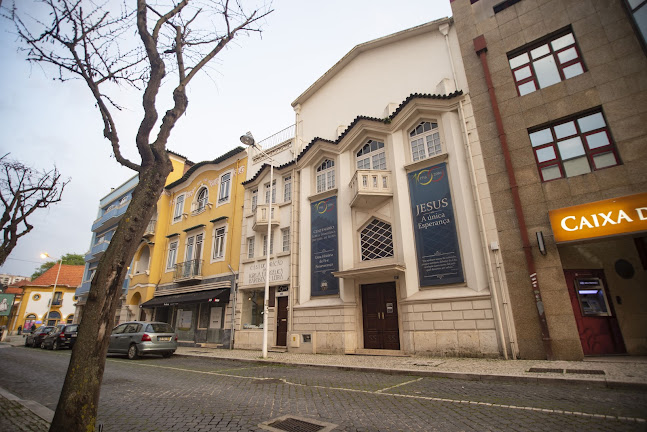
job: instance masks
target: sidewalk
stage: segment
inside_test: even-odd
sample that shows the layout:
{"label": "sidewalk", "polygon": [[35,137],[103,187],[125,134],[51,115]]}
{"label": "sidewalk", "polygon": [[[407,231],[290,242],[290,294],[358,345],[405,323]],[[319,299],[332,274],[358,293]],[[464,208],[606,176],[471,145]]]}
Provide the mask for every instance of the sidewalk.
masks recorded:
{"label": "sidewalk", "polygon": [[395,374],[405,374],[474,380],[513,380],[517,382],[548,382],[603,386],[615,388],[627,388],[647,390],[647,357],[620,356],[587,358],[583,361],[512,360],[440,357],[324,354],[300,354],[269,351],[267,359],[263,359],[260,351],[238,350],[192,347],[179,347],[175,355],[230,359],[252,362],[262,362],[314,366]]}

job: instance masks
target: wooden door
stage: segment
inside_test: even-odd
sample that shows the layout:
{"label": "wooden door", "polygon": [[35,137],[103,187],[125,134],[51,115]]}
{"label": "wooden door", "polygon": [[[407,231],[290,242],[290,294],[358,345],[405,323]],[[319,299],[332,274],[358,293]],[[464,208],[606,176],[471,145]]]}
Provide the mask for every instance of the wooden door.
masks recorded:
{"label": "wooden door", "polygon": [[621,354],[626,352],[625,346],[605,280],[603,270],[565,270],[565,276],[583,350],[584,355],[594,355]]}
{"label": "wooden door", "polygon": [[379,349],[400,350],[396,287],[394,283],[382,283],[380,284],[369,284],[361,286],[362,296],[364,343],[365,349]]}
{"label": "wooden door", "polygon": [[276,346],[286,346],[287,344],[288,313],[288,297],[277,297],[277,333]]}

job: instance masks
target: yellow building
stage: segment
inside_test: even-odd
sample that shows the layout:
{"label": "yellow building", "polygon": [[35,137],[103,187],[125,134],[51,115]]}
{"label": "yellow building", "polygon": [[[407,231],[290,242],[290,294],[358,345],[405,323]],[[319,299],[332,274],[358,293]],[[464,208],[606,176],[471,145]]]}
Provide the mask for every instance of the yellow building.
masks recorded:
{"label": "yellow building", "polygon": [[34,280],[24,285],[24,290],[17,317],[10,332],[16,330],[19,326],[26,331],[34,326],[39,327],[43,325],[55,325],[61,323],[70,323],[74,320],[75,306],[75,291],[82,281],[84,266],[80,265],[66,265],[56,264]]}
{"label": "yellow building", "polygon": [[216,159],[195,164],[180,178],[167,184],[165,192],[158,203],[158,216],[154,231],[148,232],[133,260],[127,302],[131,315],[170,323],[175,327],[181,341],[193,343],[229,346],[231,334],[231,309],[229,305],[231,294],[234,290],[240,255],[242,215],[244,189],[241,183],[245,180],[248,153],[241,146]]}

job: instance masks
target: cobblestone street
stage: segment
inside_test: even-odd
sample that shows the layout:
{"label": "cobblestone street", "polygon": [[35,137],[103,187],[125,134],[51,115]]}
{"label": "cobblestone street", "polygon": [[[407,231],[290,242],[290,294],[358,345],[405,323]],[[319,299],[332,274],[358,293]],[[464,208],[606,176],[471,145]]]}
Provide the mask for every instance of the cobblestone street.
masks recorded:
{"label": "cobblestone street", "polygon": [[[512,382],[489,382],[336,370],[312,367],[243,363],[231,360],[175,356],[169,359],[149,358],[133,362],[116,356],[108,358],[102,389],[99,416],[104,431],[240,431],[261,430],[260,424],[287,415],[300,419],[331,423],[340,431],[470,431],[497,430],[530,431],[578,430],[603,431],[645,431],[644,417],[647,410],[647,395],[638,390],[622,390],[593,386],[561,384],[520,384]],[[69,351],[58,352],[16,348],[1,350],[0,386],[24,399],[32,399],[54,410],[69,357]],[[4,430],[31,430],[8,427],[4,417],[0,426]]]}

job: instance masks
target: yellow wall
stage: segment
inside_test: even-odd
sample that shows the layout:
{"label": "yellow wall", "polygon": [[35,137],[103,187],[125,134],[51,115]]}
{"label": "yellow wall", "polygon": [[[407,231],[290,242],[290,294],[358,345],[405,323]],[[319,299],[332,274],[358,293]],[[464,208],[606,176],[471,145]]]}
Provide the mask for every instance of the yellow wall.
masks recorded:
{"label": "yellow wall", "polygon": [[[166,237],[167,233],[169,216],[171,209],[170,195],[165,189],[157,202],[157,222],[154,235],[142,241],[134,257],[133,266],[135,266],[141,255],[144,247],[149,249],[150,257],[149,274],[143,273],[135,275],[132,267],[130,273],[132,276],[130,282],[126,302],[128,305],[132,304],[133,296],[137,293],[141,294],[142,303],[153,298],[156,286],[160,281],[161,275],[160,271],[161,265],[154,265],[165,259]],[[165,185],[170,184],[178,180],[184,175],[186,166],[186,160],[170,154],[170,159],[173,166],[173,170],[168,176]]]}
{"label": "yellow wall", "polygon": [[[204,278],[211,276],[231,274],[228,265],[238,272],[241,245],[242,209],[244,198],[244,188],[241,183],[245,180],[247,162],[246,153],[242,152],[218,164],[208,163],[196,170],[185,183],[176,186],[171,190],[173,196],[169,197],[166,218],[166,236],[177,233],[178,237],[166,238],[156,244],[157,252],[162,252],[162,258],[155,261],[156,272],[162,275],[159,283],[166,284],[173,282],[173,271],[166,271],[166,265],[169,243],[178,239],[177,263],[185,262],[186,244],[187,237],[204,232],[201,260],[203,260],[202,274]],[[214,230],[226,221],[221,221],[214,223],[210,221],[221,217],[227,217],[226,224],[225,253],[224,260],[211,262],[214,234]],[[191,211],[191,205],[194,201],[198,192],[201,187],[207,187],[209,192],[209,202],[213,204],[200,214],[193,215]],[[219,180],[221,175],[229,171],[232,171],[230,198],[228,203],[218,205]],[[173,223],[172,219],[175,197],[185,193],[184,210],[185,215],[180,222]],[[187,232],[183,231],[202,224],[206,226]],[[163,244],[163,249],[158,246]]]}
{"label": "yellow wall", "polygon": [[[140,298],[142,303],[153,298],[156,287],[160,284],[173,284],[174,271],[166,271],[169,241],[179,240],[176,263],[185,261],[186,241],[187,237],[196,233],[204,233],[201,259],[203,260],[202,274],[205,279],[210,276],[230,274],[228,265],[238,272],[241,242],[242,210],[244,195],[242,183],[246,178],[247,161],[246,152],[241,152],[217,164],[206,162],[195,170],[186,181],[169,190],[165,189],[157,204],[157,222],[154,235],[142,240],[134,258],[126,304],[135,305],[134,301]],[[220,226],[224,221],[227,226],[226,243],[224,260],[211,263],[214,229]],[[202,213],[195,215],[191,214],[191,205],[202,185],[208,188],[210,206]],[[220,176],[228,171],[232,172],[230,198],[228,203],[218,205],[219,182]],[[171,155],[174,171],[170,174],[166,183],[168,185],[180,179],[186,171],[184,161]],[[188,215],[178,222],[172,223],[175,197],[184,192],[185,196],[183,213]],[[147,273],[136,273],[137,263],[145,249],[149,250],[150,262]],[[186,234],[185,229],[203,224],[206,226]],[[214,223],[209,221],[225,216],[227,220]],[[176,233],[180,235],[170,239],[166,236]]]}

